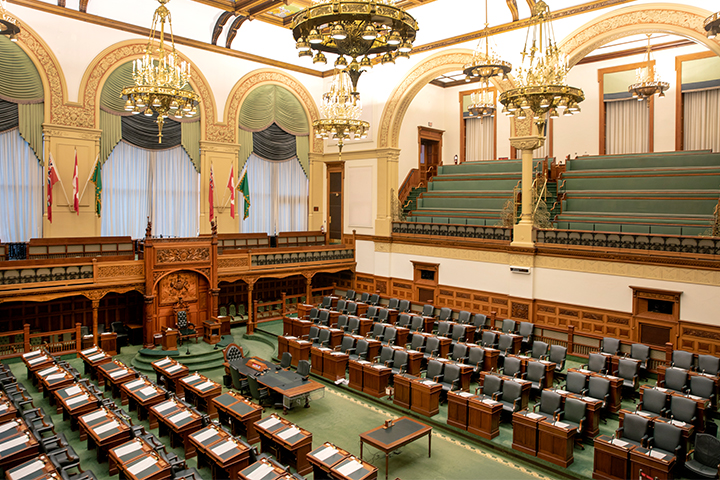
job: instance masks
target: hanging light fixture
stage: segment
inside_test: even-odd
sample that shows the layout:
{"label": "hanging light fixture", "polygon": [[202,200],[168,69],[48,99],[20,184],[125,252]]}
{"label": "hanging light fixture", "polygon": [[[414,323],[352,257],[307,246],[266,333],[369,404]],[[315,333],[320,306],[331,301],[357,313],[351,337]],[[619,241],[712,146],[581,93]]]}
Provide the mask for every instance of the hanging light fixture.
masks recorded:
{"label": "hanging light fixture", "polygon": [[558,111],[564,111],[565,116],[581,112],[578,104],[584,100],[584,93],[581,89],[567,85],[566,77],[569,70],[566,60],[557,47],[554,36],[549,8],[543,0],[539,0],[533,8],[532,23],[529,28],[524,49],[522,53],[522,65],[516,78],[521,87],[502,92],[499,98],[500,103],[504,106],[503,111],[506,115],[523,119],[531,115],[539,131],[543,131],[546,117],[549,111],[553,118],[558,115]]}
{"label": "hanging light fixture", "polygon": [[476,92],[472,93],[470,97],[471,103],[468,107],[469,114],[473,117],[494,117],[496,109],[495,105],[494,92],[489,89],[489,85],[486,79],[482,89]]}
{"label": "hanging light fixture", "polygon": [[656,73],[653,66],[651,54],[651,46],[650,42],[651,34],[647,34],[646,66],[636,69],[636,82],[628,87],[628,91],[639,101],[643,101],[656,95],[663,97],[665,96],[664,92],[670,87],[669,83],[661,81],[659,76]]}
{"label": "hanging light fixture", "polygon": [[316,137],[324,139],[337,140],[340,154],[346,140],[357,140],[366,137],[369,130],[369,123],[360,119],[362,108],[359,93],[353,91],[351,87],[351,79],[347,72],[336,70],[329,91],[323,94],[322,101],[320,108],[322,118],[313,122]]}
{"label": "hanging light fixture", "polygon": [[714,39],[720,31],[720,12],[716,12],[705,19],[704,24],[704,28],[706,31],[706,35],[708,39]]}
{"label": "hanging light fixture", "polygon": [[[487,0],[485,0],[485,26],[483,34],[478,43],[471,62],[465,65],[463,72],[466,76],[466,81],[470,81],[473,78],[478,78],[486,83],[492,77],[502,75],[503,80],[507,80],[507,74],[511,71],[512,67],[510,63],[500,59],[498,55],[490,48],[489,41],[489,28]],[[481,44],[484,37],[484,53],[481,49]]]}
{"label": "hanging light fixture", "polygon": [[331,53],[339,56],[334,68],[346,70],[352,81],[353,91],[357,91],[357,83],[363,67],[371,65],[369,55],[377,55],[383,63],[394,63],[395,57],[408,58],[418,30],[417,21],[400,7],[394,5],[397,0],[313,0],[313,4],[294,15],[292,25],[294,39],[300,56],[312,56],[312,51],[316,52],[313,58],[314,63],[328,63],[323,53]]}
{"label": "hanging light fixture", "polygon": [[[166,118],[171,114],[176,118],[191,117],[197,114],[197,107],[201,97],[195,93],[185,89],[191,77],[190,65],[184,61],[181,62],[175,49],[170,12],[165,5],[171,0],[157,0],[161,4],[154,14],[150,35],[143,57],[133,61],[133,78],[135,85],[124,88],[121,93],[126,99],[125,110],[137,114],[142,113],[150,118],[157,113],[158,141],[162,144],[162,129]],[[165,39],[165,25],[167,21],[170,30],[171,50],[166,50]]]}
{"label": "hanging light fixture", "polygon": [[17,25],[17,20],[13,17],[9,15],[6,9],[6,4],[5,0],[0,0],[0,34],[8,36],[11,41],[17,42],[17,36],[20,32],[20,29]]}

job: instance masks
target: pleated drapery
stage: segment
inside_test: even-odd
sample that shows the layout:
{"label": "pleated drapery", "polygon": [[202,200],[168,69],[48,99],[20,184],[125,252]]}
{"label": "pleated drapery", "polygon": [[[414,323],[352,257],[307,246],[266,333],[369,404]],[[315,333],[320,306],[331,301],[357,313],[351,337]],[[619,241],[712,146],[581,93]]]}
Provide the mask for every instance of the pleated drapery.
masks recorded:
{"label": "pleated drapery", "polygon": [[19,124],[19,117],[18,104],[0,99],[0,132],[4,132],[11,129],[18,128]]}
{"label": "pleated drapery", "polygon": [[33,238],[42,238],[43,196],[43,168],[37,161],[33,152],[29,145],[19,134],[19,130],[16,128],[0,133],[0,205],[3,205],[4,214],[0,216],[0,241],[5,242],[26,242]]}
{"label": "pleated drapery", "polygon": [[238,140],[240,145],[239,150],[239,169],[241,172],[243,168],[249,157],[253,151],[253,134],[252,132],[240,129],[239,132],[239,136]]}
{"label": "pleated drapery", "polygon": [[280,161],[289,159],[296,156],[296,137],[282,130],[277,124],[273,123],[267,128],[259,132],[253,132],[253,153],[267,160]]}
{"label": "pleated drapery", "polygon": [[102,170],[103,194],[103,212],[101,224],[101,235],[118,236],[128,235],[135,239],[144,237],[148,215],[153,223],[153,236],[193,237],[198,234],[199,210],[199,175],[194,168],[186,152],[179,146],[171,149],[156,151],[143,149],[122,141],[116,146]]}
{"label": "pleated drapery", "polygon": [[99,122],[101,131],[100,146],[99,165],[103,166],[115,147],[122,139],[122,124],[120,116],[107,112],[101,109],[99,113]]}
{"label": "pleated drapery", "polygon": [[720,115],[720,88],[683,93],[683,150],[701,150],[710,149],[714,152],[720,152]]}
{"label": "pleated drapery", "polygon": [[309,134],[309,127],[306,114],[299,100],[289,90],[277,85],[262,85],[253,90],[242,103],[239,118],[240,129],[256,132],[264,130],[274,123],[290,134],[298,136]]}
{"label": "pleated drapery", "polygon": [[125,116],[121,117],[122,129],[122,136],[123,140],[141,148],[152,150],[161,150],[175,147],[181,145],[181,139],[182,131],[180,123],[167,119],[165,120],[162,133],[162,143],[159,143],[158,132],[158,126],[156,122],[157,112],[151,117],[147,117],[143,115],[139,115]]}
{"label": "pleated drapery", "polygon": [[495,117],[483,117],[481,118],[467,118],[465,121],[466,130],[465,134],[466,142],[466,161],[471,161],[494,160],[494,154],[495,132],[494,127]]}
{"label": "pleated drapery", "polygon": [[634,99],[605,102],[606,114],[606,154],[648,153],[649,149],[649,109],[645,101],[641,102]]}

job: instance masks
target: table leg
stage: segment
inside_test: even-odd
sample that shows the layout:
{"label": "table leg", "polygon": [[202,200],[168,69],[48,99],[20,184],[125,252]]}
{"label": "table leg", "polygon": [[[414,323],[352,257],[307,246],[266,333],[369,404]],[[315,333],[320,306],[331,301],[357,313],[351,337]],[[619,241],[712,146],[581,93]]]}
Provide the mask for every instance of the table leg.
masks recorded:
{"label": "table leg", "polygon": [[428,453],[429,459],[431,456],[431,437],[432,433],[430,431],[428,434]]}
{"label": "table leg", "polygon": [[386,480],[388,479],[389,459],[389,453],[386,453]]}
{"label": "table leg", "polygon": [[361,461],[363,458],[363,442],[361,438],[360,443],[360,453]]}

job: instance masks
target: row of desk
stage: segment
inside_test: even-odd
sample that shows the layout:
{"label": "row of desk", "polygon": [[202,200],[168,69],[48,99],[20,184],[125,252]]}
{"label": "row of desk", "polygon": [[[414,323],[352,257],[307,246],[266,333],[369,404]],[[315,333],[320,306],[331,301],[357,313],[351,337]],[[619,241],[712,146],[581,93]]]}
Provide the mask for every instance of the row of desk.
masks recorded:
{"label": "row of desk", "polygon": [[594,461],[593,478],[600,480],[624,480],[628,478],[640,478],[640,470],[650,478],[673,479],[672,471],[676,463],[676,458],[656,451],[651,451],[643,447],[636,446],[623,441],[623,440],[601,435],[594,440]]}

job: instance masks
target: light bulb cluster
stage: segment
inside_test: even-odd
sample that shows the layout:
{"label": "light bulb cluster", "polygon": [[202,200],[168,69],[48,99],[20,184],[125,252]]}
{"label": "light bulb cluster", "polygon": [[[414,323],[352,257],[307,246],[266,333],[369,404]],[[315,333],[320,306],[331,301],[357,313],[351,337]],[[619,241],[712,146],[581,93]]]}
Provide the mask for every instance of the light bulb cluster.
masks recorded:
{"label": "light bulb cluster", "polygon": [[6,9],[6,4],[5,0],[0,0],[0,35],[6,35],[13,42],[17,42],[20,29],[17,25],[17,20],[13,17],[9,15]]}
{"label": "light bulb cluster", "polygon": [[650,42],[651,34],[647,34],[648,42],[646,52],[646,61],[647,65],[636,69],[636,82],[628,87],[628,91],[639,101],[643,101],[657,95],[660,97],[665,97],[665,91],[670,87],[669,83],[661,81],[660,76],[654,71],[651,54],[651,46]]}
{"label": "light bulb cluster", "polygon": [[496,109],[495,104],[494,91],[489,90],[489,86],[486,82],[482,90],[472,93],[470,97],[471,104],[468,107],[468,112],[471,117],[494,117]]}
{"label": "light bulb cluster", "polygon": [[[466,76],[465,81],[470,82],[473,78],[477,78],[486,83],[492,77],[501,75],[503,80],[507,80],[507,74],[512,70],[512,65],[508,62],[501,60],[490,45],[487,0],[485,0],[485,25],[483,37],[480,38],[476,50],[474,51],[472,61],[464,66],[464,72]],[[481,44],[484,38],[484,53],[481,49]]]}
{"label": "light bulb cluster", "polygon": [[345,140],[358,140],[366,137],[369,130],[369,123],[360,119],[362,111],[362,105],[358,93],[351,90],[351,80],[347,72],[336,71],[329,90],[323,96],[320,111],[324,118],[313,122],[316,138],[336,140],[341,151]]}

